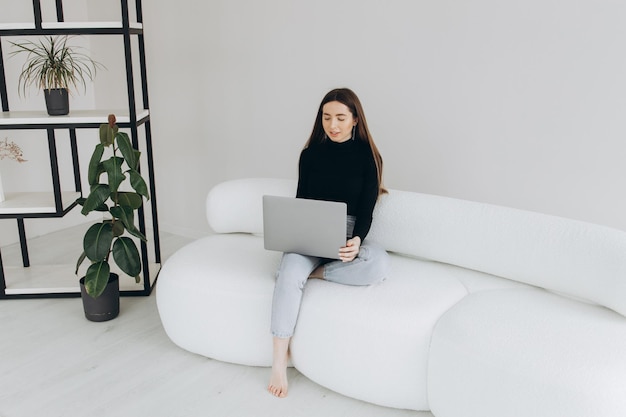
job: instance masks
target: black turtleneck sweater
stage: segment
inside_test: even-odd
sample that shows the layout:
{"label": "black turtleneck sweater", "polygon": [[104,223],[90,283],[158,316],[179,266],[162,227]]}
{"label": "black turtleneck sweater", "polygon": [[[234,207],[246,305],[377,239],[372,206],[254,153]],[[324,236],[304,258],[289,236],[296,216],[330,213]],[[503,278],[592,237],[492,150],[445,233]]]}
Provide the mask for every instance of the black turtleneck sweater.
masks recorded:
{"label": "black turtleneck sweater", "polygon": [[357,218],[352,236],[359,236],[363,242],[369,231],[372,219],[372,214],[378,195],[378,184],[376,167],[371,149],[366,142],[350,140],[340,143],[327,140],[320,144],[312,145],[302,151],[299,162],[299,178],[297,192],[297,197],[312,199],[343,202],[347,203],[347,213]]}

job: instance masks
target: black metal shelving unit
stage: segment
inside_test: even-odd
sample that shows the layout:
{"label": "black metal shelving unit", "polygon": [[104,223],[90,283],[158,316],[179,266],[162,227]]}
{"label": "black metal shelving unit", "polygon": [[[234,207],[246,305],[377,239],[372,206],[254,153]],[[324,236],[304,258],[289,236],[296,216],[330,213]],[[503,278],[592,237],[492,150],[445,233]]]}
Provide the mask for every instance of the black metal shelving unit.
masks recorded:
{"label": "black metal shelving unit", "polygon": [[[56,0],[56,22],[43,22],[40,0],[33,0],[34,23],[18,27],[11,25],[0,25],[0,38],[10,36],[83,35],[114,35],[122,37],[125,59],[128,108],[116,112],[118,127],[130,129],[130,134],[134,147],[145,152],[147,163],[147,174],[150,191],[149,205],[151,212],[154,255],[154,266],[149,263],[147,242],[139,242],[142,261],[142,289],[121,290],[122,296],[133,296],[150,295],[161,263],[160,246],[148,95],[141,0],[134,0],[136,22],[129,21],[129,0],[120,0],[122,22],[68,23],[64,21],[62,0]],[[10,111],[4,65],[4,55],[0,41],[0,98],[2,109],[0,116],[0,130],[13,130],[28,129],[45,130],[47,134],[52,181],[52,193],[18,193],[0,204],[0,219],[16,219],[24,268],[30,268],[25,219],[63,217],[76,206],[75,199],[82,195],[77,136],[77,129],[97,129],[101,123],[105,123],[110,110],[71,111],[68,116],[49,116],[44,112],[20,112]],[[34,288],[23,290],[8,288],[0,252],[0,299],[70,297],[80,296],[77,277],[75,290],[41,290]],[[68,130],[73,165],[74,189],[70,192],[61,190],[56,135],[57,130]],[[131,41],[133,37],[137,37],[142,106],[138,111],[135,93],[135,76]],[[146,235],[145,202],[139,211],[139,230]],[[140,147],[139,128],[144,130],[144,147]]]}

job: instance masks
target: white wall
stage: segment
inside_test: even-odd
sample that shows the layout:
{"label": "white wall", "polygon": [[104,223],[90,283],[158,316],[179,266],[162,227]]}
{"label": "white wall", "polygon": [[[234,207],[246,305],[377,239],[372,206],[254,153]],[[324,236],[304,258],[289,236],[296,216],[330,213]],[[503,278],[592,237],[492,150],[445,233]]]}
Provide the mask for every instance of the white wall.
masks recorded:
{"label": "white wall", "polygon": [[[208,2],[144,0],[144,17],[160,221],[162,229],[199,237],[209,230],[204,215],[204,197],[211,186],[223,180],[251,176],[296,177],[297,156],[311,129],[318,103],[329,89],[345,85],[355,90],[362,100],[370,127],[385,160],[385,179],[387,187],[463,198],[549,213],[626,229],[626,195],[622,181],[626,176],[626,58],[626,2],[615,0],[535,0],[504,2],[496,0],[390,0],[318,0],[312,3],[287,0],[214,0]],[[106,7],[93,0],[89,2],[89,16]],[[108,100],[107,93],[97,92],[98,100]]]}
{"label": "white wall", "polygon": [[144,9],[154,132],[158,162],[161,220],[166,228],[200,234],[207,228],[203,213],[205,191],[221,180],[250,176],[273,176],[295,178],[298,153],[310,131],[318,103],[327,90],[339,86],[351,86],[362,99],[372,131],[385,160],[385,179],[388,187],[444,195],[528,209],[626,229],[626,195],[624,191],[626,142],[626,2],[610,0],[539,0],[504,2],[496,0],[440,1],[320,0],[313,2],[237,0],[216,0],[209,2],[146,2]]}

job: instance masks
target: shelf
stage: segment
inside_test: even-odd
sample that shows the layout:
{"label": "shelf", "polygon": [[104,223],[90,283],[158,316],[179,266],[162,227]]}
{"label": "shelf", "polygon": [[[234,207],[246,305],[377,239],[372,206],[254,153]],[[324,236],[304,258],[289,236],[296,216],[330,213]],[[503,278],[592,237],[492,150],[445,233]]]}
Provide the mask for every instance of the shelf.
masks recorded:
{"label": "shelf", "polygon": [[[130,123],[130,118],[128,109],[115,109],[101,110],[75,110],[64,116],[49,116],[46,111],[16,111],[0,112],[0,129],[7,129],[13,126],[22,126],[27,125],[31,128],[38,128],[57,125],[62,126],[72,125],[81,126],[98,126],[103,123],[106,123],[109,114],[116,114],[117,124],[121,125]],[[140,123],[149,117],[149,110],[137,110],[137,121]]]}
{"label": "shelf", "polygon": [[0,30],[31,30],[35,29],[35,24],[33,23],[0,23]]}
{"label": "shelf", "polygon": [[[64,22],[62,0],[56,0],[56,19],[43,21],[41,0],[32,0],[32,20],[26,18],[18,23],[0,23],[0,37],[17,37],[69,35],[113,36],[123,49],[124,59],[118,66],[125,65],[128,106],[122,105],[123,109],[75,110],[64,116],[49,116],[42,106],[42,111],[11,111],[7,89],[7,81],[4,70],[4,56],[0,55],[0,130],[46,130],[52,183],[52,192],[25,192],[7,193],[5,201],[0,203],[0,219],[13,219],[17,222],[22,266],[18,266],[19,256],[15,254],[0,260],[0,298],[36,298],[74,296],[79,292],[78,279],[74,273],[75,265],[69,265],[73,260],[60,261],[55,256],[47,262],[34,265],[30,261],[25,219],[61,218],[76,207],[81,193],[76,191],[64,192],[61,183],[56,133],[62,130],[68,130],[74,180],[74,186],[68,190],[79,190],[83,181],[80,170],[82,156],[79,152],[77,129],[97,129],[108,120],[109,114],[115,114],[117,126],[128,130],[134,147],[139,148],[139,141],[143,140],[147,162],[147,178],[151,196],[150,203],[154,253],[151,259],[148,254],[148,244],[143,241],[139,242],[141,262],[146,269],[142,274],[145,284],[135,284],[133,279],[121,280],[123,295],[149,295],[157,275],[161,258],[157,215],[150,117],[147,107],[148,97],[141,0],[134,0],[135,11],[129,10],[128,0],[119,1],[120,21]],[[147,214],[140,209],[137,219],[142,230],[146,229]],[[44,246],[35,248],[38,255],[50,253],[53,248]],[[144,105],[138,103],[135,95],[140,90]],[[133,67],[136,59],[139,65],[136,74]],[[132,45],[133,40],[137,43],[137,51]],[[64,146],[64,155],[68,154],[68,149]],[[137,74],[141,82],[137,83]],[[141,125],[143,132],[138,131]]]}
{"label": "shelf", "polygon": [[[55,31],[82,32],[86,34],[92,33],[105,33],[114,30],[109,33],[117,33],[121,34],[124,28],[123,23],[119,21],[107,21],[103,22],[42,22],[41,29],[36,28],[35,24],[31,22],[23,23],[0,23],[0,32],[12,32],[8,35],[15,35],[22,34],[27,35],[33,32],[32,34],[40,34],[35,32]],[[131,22],[128,27],[133,31],[141,31],[143,27],[142,23],[135,22]]]}
{"label": "shelf", "polygon": [[[0,203],[0,215],[27,214],[53,214],[57,213],[55,205],[55,200],[53,192],[21,192],[19,193],[5,193],[5,201]],[[63,211],[69,208],[81,194],[78,192],[61,192]]]}
{"label": "shelf", "polygon": [[[108,29],[114,28],[117,29],[122,29],[123,27],[122,22],[42,22],[42,28],[45,29],[99,29],[97,28]],[[130,23],[130,28],[135,29],[142,29],[142,23]]]}
{"label": "shelf", "polygon": [[[20,295],[78,293],[80,292],[79,281],[80,276],[75,275],[75,265],[67,264],[62,265],[44,265],[32,266],[28,268],[14,267],[5,267],[6,295]],[[130,291],[139,292],[144,291],[144,284],[142,278],[138,284],[133,278],[124,275],[114,264],[111,271],[120,274],[120,291]],[[149,263],[149,274],[151,278],[150,286],[152,286],[157,275],[160,269],[160,264],[154,263]]]}

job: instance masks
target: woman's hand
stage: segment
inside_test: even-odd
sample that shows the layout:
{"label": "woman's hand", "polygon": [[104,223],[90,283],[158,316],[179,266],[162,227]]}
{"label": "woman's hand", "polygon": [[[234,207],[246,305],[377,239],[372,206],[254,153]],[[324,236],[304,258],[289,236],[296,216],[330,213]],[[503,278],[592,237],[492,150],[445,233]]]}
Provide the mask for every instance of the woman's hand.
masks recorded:
{"label": "woman's hand", "polygon": [[340,259],[344,262],[349,262],[353,260],[357,257],[360,248],[361,240],[359,236],[355,236],[355,237],[348,240],[345,246],[339,249],[339,253]]}

